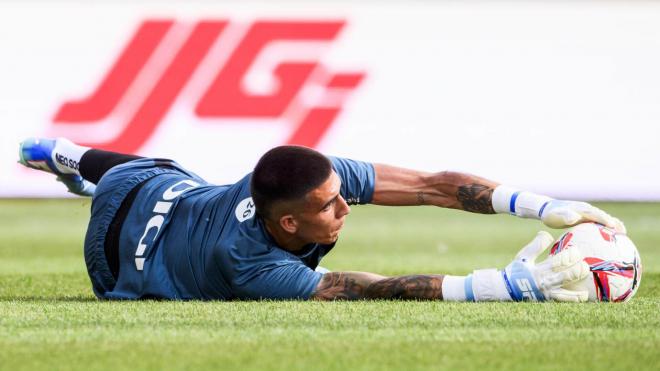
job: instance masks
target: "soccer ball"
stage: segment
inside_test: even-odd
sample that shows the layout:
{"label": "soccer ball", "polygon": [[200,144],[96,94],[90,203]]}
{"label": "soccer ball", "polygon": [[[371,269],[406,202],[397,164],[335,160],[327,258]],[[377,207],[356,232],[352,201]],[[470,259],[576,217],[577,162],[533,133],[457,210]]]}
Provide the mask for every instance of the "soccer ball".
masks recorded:
{"label": "soccer ball", "polygon": [[626,235],[618,233],[611,229],[595,223],[584,223],[571,228],[555,242],[550,252],[551,256],[565,249],[578,249],[584,257],[584,261],[589,265],[592,274],[580,281],[565,285],[565,288],[573,290],[586,290],[589,295],[589,301],[598,302],[598,301],[623,302],[630,300],[634,295],[639,287],[642,273],[642,267],[640,257],[636,247]]}

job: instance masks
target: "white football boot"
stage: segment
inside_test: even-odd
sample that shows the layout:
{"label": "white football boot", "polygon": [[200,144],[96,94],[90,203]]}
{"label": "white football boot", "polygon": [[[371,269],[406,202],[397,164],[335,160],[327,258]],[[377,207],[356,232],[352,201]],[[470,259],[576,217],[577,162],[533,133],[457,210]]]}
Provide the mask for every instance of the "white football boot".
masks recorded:
{"label": "white football boot", "polygon": [[56,175],[58,181],[62,182],[67,188],[69,192],[78,195],[92,197],[97,186],[79,176],[81,175],[63,173],[56,165],[56,154],[54,150],[60,141],[70,142],[64,138],[51,139],[39,138],[27,138],[20,144],[19,153],[19,163],[29,168],[45,171]]}

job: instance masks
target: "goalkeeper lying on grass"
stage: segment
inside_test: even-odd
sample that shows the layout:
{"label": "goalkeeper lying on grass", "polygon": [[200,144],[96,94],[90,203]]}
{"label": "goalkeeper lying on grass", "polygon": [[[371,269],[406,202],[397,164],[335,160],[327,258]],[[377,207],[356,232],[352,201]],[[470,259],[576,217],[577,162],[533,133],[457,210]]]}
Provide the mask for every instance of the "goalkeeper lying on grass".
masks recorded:
{"label": "goalkeeper lying on grass", "polygon": [[525,218],[539,219],[549,227],[562,228],[588,221],[598,222],[623,232],[625,228],[619,220],[586,203],[556,200],[528,192],[523,192],[471,175],[452,172],[429,173],[326,156],[311,149],[292,146],[276,147],[262,156],[253,172],[233,185],[212,185],[170,160],[138,157],[82,147],[62,138],[56,140],[31,138],[20,145],[20,162],[25,166],[54,173],[74,194],[93,196],[91,216],[84,244],[85,261],[95,294],[103,299],[128,299],[151,298],[220,300],[243,299],[431,299],[461,301],[517,301],[526,300],[587,301],[587,293],[562,289],[562,284],[584,278],[590,271],[575,248],[569,249],[538,264],[535,260],[553,241],[548,232],[540,232],[504,270],[488,269],[477,270],[466,277],[435,275],[418,275],[387,277],[365,272],[323,272],[318,263],[334,246],[352,204],[403,205],[432,205],[486,214],[509,213]]}

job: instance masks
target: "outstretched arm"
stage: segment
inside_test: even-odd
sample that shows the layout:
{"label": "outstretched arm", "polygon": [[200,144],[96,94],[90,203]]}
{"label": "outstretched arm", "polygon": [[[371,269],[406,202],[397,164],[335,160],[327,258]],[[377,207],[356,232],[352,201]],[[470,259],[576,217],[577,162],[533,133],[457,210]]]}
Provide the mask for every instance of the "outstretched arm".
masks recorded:
{"label": "outstretched arm", "polygon": [[409,300],[491,301],[521,301],[525,300],[538,301],[552,300],[577,302],[587,301],[587,291],[573,291],[561,288],[565,284],[584,279],[590,273],[589,268],[582,258],[577,249],[567,249],[537,264],[536,260],[553,242],[553,237],[546,232],[539,232],[536,237],[519,252],[511,264],[502,270],[490,269],[476,270],[468,276],[414,275],[391,277],[386,277],[364,272],[333,272],[325,273],[318,284],[311,299],[318,300],[402,299]]}
{"label": "outstretched arm", "polygon": [[498,183],[469,174],[447,171],[436,173],[429,173],[380,164],[373,164],[376,176],[374,193],[372,203],[379,205],[396,206],[431,205],[448,208],[458,209],[478,213],[491,214],[495,213],[492,204],[492,194]]}
{"label": "outstretched arm", "polygon": [[544,224],[552,228],[564,228],[586,222],[596,222],[612,228],[621,233],[625,233],[625,227],[622,222],[590,204],[582,202],[555,200],[549,197],[519,190],[476,176],[464,173],[446,171],[437,173],[429,173],[374,163],[375,183],[372,203],[377,205],[398,206],[431,205],[485,214],[504,213],[526,218],[540,219]]}
{"label": "outstretched arm", "polygon": [[384,277],[372,273],[360,272],[329,272],[323,276],[313,296],[317,300],[348,300],[371,299],[397,299],[420,300],[442,300],[442,289],[443,275],[414,275],[394,277]]}

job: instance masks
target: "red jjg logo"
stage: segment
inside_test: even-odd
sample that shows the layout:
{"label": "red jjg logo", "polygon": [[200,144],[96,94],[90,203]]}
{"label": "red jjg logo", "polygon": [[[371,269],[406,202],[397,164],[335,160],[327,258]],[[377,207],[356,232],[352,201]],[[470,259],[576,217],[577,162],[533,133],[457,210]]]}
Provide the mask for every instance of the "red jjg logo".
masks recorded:
{"label": "red jjg logo", "polygon": [[[215,70],[207,80],[211,82],[198,99],[194,111],[198,118],[241,119],[284,119],[291,123],[292,131],[285,143],[315,147],[330,127],[340,111],[344,96],[357,87],[365,76],[364,72],[342,73],[331,73],[317,60],[279,63],[272,72],[276,81],[276,88],[266,94],[246,91],[246,80],[262,54],[266,54],[269,48],[283,42],[299,42],[302,49],[309,43],[332,42],[344,25],[344,21],[258,21],[251,24],[236,46],[225,60],[217,60]],[[91,95],[83,100],[65,102],[54,116],[54,124],[61,129],[65,125],[94,125],[109,118],[124,120],[121,130],[111,139],[81,144],[96,148],[134,154],[149,139],[204,59],[215,55],[208,52],[221,35],[231,29],[228,20],[202,21],[195,24],[178,49],[162,42],[177,25],[173,20],[149,20],[143,22],[100,84]],[[148,87],[131,112],[122,111],[121,101],[135,81],[141,81]],[[170,57],[159,76],[145,67],[152,58],[162,57],[163,49],[170,51]],[[308,106],[304,103],[302,90],[314,84],[322,87],[320,100]]]}

